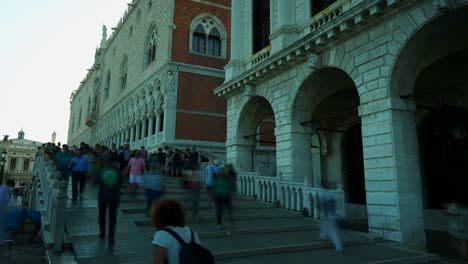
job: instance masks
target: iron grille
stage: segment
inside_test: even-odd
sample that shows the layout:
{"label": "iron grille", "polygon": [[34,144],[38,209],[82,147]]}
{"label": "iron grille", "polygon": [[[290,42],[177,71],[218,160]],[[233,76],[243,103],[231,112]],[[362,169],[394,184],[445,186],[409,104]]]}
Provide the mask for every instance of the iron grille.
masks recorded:
{"label": "iron grille", "polygon": [[254,54],[267,47],[270,43],[269,37],[270,33],[270,0],[254,0],[253,3],[253,50]]}

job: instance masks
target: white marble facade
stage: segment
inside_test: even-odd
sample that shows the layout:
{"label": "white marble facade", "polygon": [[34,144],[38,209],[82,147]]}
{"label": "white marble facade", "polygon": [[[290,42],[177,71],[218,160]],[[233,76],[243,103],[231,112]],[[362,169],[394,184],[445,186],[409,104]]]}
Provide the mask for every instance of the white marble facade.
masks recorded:
{"label": "white marble facade", "polygon": [[[446,106],[457,107],[459,114],[468,108],[468,80],[466,76],[468,48],[468,0],[441,1],[423,0],[339,0],[317,15],[311,16],[310,0],[270,0],[270,45],[256,54],[252,52],[253,39],[252,0],[232,0],[232,40],[231,60],[226,67],[226,81],[214,91],[219,96],[227,99],[227,162],[235,164],[240,172],[256,172],[255,140],[245,136],[256,132],[256,126],[266,116],[273,113],[275,124],[274,133],[277,145],[271,150],[276,157],[276,179],[305,186],[335,190],[343,187],[349,198],[351,192],[360,202],[347,201],[346,216],[367,219],[369,233],[417,247],[424,247],[425,241],[423,209],[425,204],[419,140],[422,120],[431,112]],[[353,189],[359,179],[349,176],[360,169],[351,167],[359,162],[363,169],[362,190]],[[263,177],[256,188],[265,188],[271,184]],[[301,205],[307,208],[306,197],[300,196]],[[278,197],[276,201],[283,203],[289,199]]]}

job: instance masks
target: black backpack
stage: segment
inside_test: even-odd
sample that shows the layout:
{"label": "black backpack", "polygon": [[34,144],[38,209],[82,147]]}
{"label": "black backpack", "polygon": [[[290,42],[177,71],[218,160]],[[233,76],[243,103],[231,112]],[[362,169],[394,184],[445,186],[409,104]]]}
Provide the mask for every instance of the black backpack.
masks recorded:
{"label": "black backpack", "polygon": [[191,239],[190,243],[186,243],[176,232],[169,228],[161,229],[167,232],[175,238],[181,245],[181,249],[179,255],[179,264],[215,264],[214,258],[211,252],[207,249],[196,243],[195,240],[193,230],[190,229],[191,233]]}

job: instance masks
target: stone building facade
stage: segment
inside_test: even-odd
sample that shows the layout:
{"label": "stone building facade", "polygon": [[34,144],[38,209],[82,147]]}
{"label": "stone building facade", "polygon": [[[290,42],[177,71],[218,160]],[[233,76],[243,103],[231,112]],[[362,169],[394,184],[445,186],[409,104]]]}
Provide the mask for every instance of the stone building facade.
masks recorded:
{"label": "stone building facade", "polygon": [[34,164],[34,160],[39,147],[41,147],[43,143],[38,142],[31,140],[25,138],[25,134],[22,129],[18,134],[18,138],[14,139],[5,139],[0,142],[0,150],[5,161],[3,171],[2,180],[4,184],[9,180],[14,180],[17,188],[21,184],[27,184],[31,186],[32,171]]}
{"label": "stone building facade", "polygon": [[96,49],[95,62],[77,90],[71,95],[71,111],[69,124],[68,141],[69,145],[79,145],[81,141],[93,144],[99,143],[109,146],[113,143],[120,145],[128,141],[133,149],[143,146],[152,151],[161,146],[197,147],[203,157],[224,159],[225,153],[226,117],[226,102],[213,94],[213,89],[221,84],[224,79],[223,67],[228,61],[230,38],[227,30],[230,26],[230,1],[224,0],[211,1],[189,0],[135,0],[130,3],[128,10],[108,38],[107,28],[103,27],[103,35],[100,47]]}
{"label": "stone building facade", "polygon": [[[468,162],[468,33],[468,0],[347,0],[327,1],[305,0],[232,0],[231,59],[225,67],[227,80],[214,91],[217,96],[227,99],[227,161],[236,165],[240,173],[241,192],[292,210],[306,210],[315,217],[320,217],[317,206],[322,194],[344,195],[342,212],[348,220],[362,221],[367,224],[369,232],[378,236],[418,247],[424,247],[426,241],[425,232],[431,221],[427,216],[430,212],[438,213],[445,203],[458,200],[468,205],[466,197]],[[275,125],[263,133],[258,125],[272,120]],[[265,162],[265,153],[273,157],[274,162]],[[258,144],[265,141],[269,142],[270,146]]]}

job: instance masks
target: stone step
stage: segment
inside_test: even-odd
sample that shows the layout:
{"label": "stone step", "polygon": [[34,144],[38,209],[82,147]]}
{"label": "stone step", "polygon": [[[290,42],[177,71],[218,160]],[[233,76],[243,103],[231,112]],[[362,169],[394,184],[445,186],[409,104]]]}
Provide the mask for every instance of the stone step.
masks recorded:
{"label": "stone step", "polygon": [[[337,252],[322,243],[315,243],[299,245],[292,245],[287,247],[267,248],[260,250],[253,250],[239,251],[234,253],[220,254],[215,254],[216,263],[225,264],[232,264],[251,263],[260,264],[283,263],[293,264],[298,263],[335,263],[358,264],[366,263],[373,264],[380,264],[403,263],[407,264],[420,263],[425,263],[438,260],[437,256],[423,252],[409,250],[384,243],[365,243],[365,241],[360,241],[356,240],[345,243],[344,253]],[[256,251],[254,256],[252,251]]]}
{"label": "stone step", "polygon": [[[262,221],[258,221],[255,219],[248,219],[248,218],[237,221],[235,227],[231,228],[231,232],[235,233],[240,230],[258,230],[260,229],[285,228],[297,226],[308,226],[311,228],[318,228],[319,222],[310,218],[302,217],[294,217],[292,218],[278,218],[262,219]],[[203,233],[218,232],[216,225],[216,221],[210,221],[212,222],[189,223],[190,227],[199,233]],[[154,228],[149,225],[149,223],[146,225],[140,225],[139,229],[146,233],[152,234],[154,232]],[[141,219],[144,219],[144,215],[140,214]]]}

